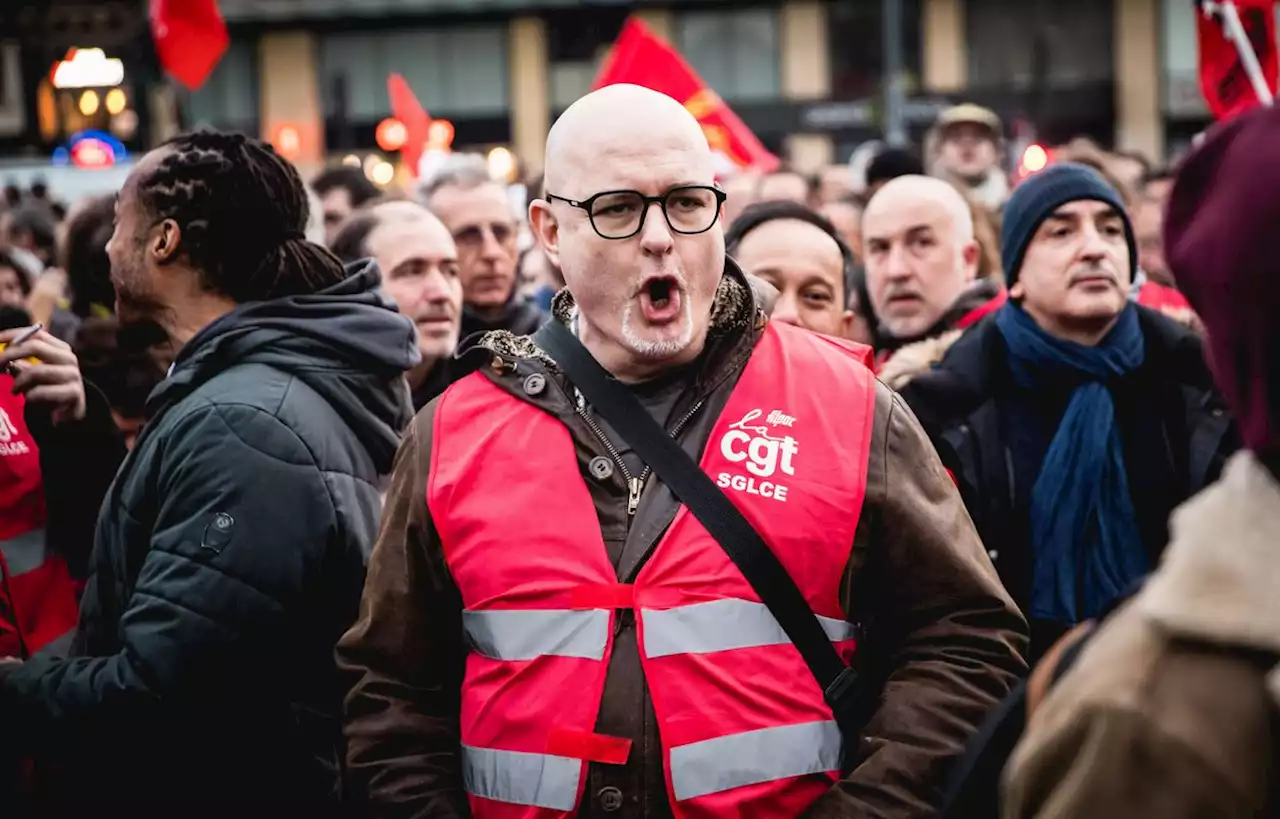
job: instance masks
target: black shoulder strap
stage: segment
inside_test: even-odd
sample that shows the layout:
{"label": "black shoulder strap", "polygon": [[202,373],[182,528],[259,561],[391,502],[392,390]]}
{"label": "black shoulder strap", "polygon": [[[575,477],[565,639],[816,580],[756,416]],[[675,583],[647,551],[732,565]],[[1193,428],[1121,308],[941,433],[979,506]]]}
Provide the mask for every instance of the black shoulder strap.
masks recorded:
{"label": "black shoulder strap", "polygon": [[626,441],[716,540],[751,585],[798,650],[821,686],[849,747],[861,729],[862,684],[855,671],[845,665],[809,605],[781,563],[742,514],[678,444],[653,419],[628,388],[609,375],[564,324],[552,320],[535,335],[536,342],[551,355],[588,402]]}

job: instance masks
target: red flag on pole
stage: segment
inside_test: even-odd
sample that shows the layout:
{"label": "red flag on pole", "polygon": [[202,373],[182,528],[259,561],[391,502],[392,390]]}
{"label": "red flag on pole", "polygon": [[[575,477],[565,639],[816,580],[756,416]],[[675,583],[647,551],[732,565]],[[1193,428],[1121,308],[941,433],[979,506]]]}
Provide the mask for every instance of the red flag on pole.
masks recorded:
{"label": "red flag on pole", "polygon": [[[1260,91],[1274,98],[1280,73],[1276,47],[1275,0],[1237,0],[1233,2],[1208,2],[1197,0],[1196,5],[1201,89],[1209,109],[1216,119],[1227,119],[1262,103],[1270,104],[1271,100],[1260,96]],[[1237,30],[1244,36],[1238,40],[1232,35]],[[1265,84],[1265,88],[1258,88],[1254,83]],[[1231,15],[1239,22],[1238,30]]]}
{"label": "red flag on pole", "polygon": [[417,176],[420,161],[428,136],[431,119],[403,76],[397,73],[391,73],[388,78],[388,92],[393,116],[405,126],[406,141],[401,150],[402,161],[413,176]]}
{"label": "red flag on pole", "polygon": [[768,173],[779,167],[779,159],[768,151],[747,127],[699,77],[675,49],[648,29],[639,19],[633,17],[628,20],[594,84],[594,88],[621,83],[635,84],[666,94],[684,105],[702,126],[712,149],[723,154],[741,168],[747,168]]}
{"label": "red flag on pole", "polygon": [[162,67],[190,90],[196,90],[205,82],[227,49],[230,39],[216,0],[150,0],[150,23],[157,54]]}

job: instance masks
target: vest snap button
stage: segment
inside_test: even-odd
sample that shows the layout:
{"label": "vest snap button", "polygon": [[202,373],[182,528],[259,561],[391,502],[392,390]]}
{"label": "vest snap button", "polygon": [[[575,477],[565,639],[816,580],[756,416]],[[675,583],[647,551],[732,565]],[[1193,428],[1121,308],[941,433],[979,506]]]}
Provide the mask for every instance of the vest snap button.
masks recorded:
{"label": "vest snap button", "polygon": [[619,810],[622,806],[623,799],[621,791],[618,788],[610,786],[600,790],[597,795],[602,809],[607,812],[613,812]]}
{"label": "vest snap button", "polygon": [[606,480],[612,477],[614,470],[614,465],[610,458],[603,456],[597,456],[592,459],[589,464],[589,470],[594,477],[600,480]]}
{"label": "vest snap button", "polygon": [[535,373],[528,376],[523,383],[523,389],[526,394],[530,396],[536,396],[543,392],[546,386],[546,380],[544,375]]}

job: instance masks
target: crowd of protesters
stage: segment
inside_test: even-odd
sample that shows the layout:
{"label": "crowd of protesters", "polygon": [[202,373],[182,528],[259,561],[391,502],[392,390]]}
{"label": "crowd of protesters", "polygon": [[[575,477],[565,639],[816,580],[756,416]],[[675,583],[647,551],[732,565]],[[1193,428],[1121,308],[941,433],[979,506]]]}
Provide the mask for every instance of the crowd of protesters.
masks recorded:
{"label": "crowd of protesters", "polygon": [[[1165,169],[1080,139],[1052,150],[1049,167],[1021,179],[1009,173],[1003,124],[994,111],[965,103],[942,113],[920,150],[882,149],[865,168],[724,176],[695,119],[667,96],[615,85],[582,98],[556,121],[524,215],[480,156],[460,154],[409,190],[383,191],[356,168],[330,168],[308,183],[268,145],[237,134],[198,131],[147,153],[117,195],[58,204],[43,186],[7,190],[0,218],[0,618],[0,817],[63,817],[95,810],[134,816],[756,816],[867,817],[987,817],[1256,816],[1273,801],[1271,721],[1280,695],[1270,534],[1280,526],[1276,336],[1280,306],[1269,247],[1280,210],[1276,112],[1254,111],[1218,129],[1185,160]],[[853,737],[773,614],[614,419],[601,415],[547,349],[553,326],[563,326],[743,511],[867,688]]]}

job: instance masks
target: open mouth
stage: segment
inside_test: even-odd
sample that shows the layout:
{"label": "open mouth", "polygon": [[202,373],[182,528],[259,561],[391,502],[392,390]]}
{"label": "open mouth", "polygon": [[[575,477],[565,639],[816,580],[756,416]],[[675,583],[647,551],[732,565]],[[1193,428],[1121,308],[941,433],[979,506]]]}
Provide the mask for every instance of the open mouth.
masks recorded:
{"label": "open mouth", "polygon": [[640,301],[643,315],[647,322],[655,324],[667,323],[679,316],[681,308],[681,292],[677,280],[672,277],[657,277],[646,282],[640,293]]}
{"label": "open mouth", "polygon": [[647,290],[650,302],[656,307],[660,309],[666,306],[670,301],[672,293],[674,289],[674,282],[669,279],[656,279],[648,283]]}

